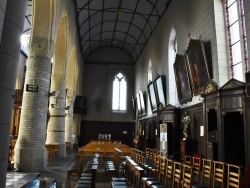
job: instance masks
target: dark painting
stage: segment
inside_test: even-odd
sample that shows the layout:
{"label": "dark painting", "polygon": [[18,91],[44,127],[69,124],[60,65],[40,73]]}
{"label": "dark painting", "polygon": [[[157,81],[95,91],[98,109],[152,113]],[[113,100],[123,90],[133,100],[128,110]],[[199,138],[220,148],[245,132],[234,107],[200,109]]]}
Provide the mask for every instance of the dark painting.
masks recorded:
{"label": "dark painting", "polygon": [[187,58],[187,62],[189,69],[191,78],[191,82],[194,94],[194,95],[198,95],[202,93],[203,89],[203,87],[210,78],[209,75],[208,69],[206,56],[203,43],[201,41],[197,40],[192,40],[192,38],[189,44],[189,47],[186,53]]}
{"label": "dark painting", "polygon": [[186,102],[191,101],[192,97],[192,91],[190,85],[189,79],[186,62],[185,56],[176,54],[176,59],[174,64],[174,68],[175,74],[176,84],[178,95],[179,100],[181,104],[185,103]]}

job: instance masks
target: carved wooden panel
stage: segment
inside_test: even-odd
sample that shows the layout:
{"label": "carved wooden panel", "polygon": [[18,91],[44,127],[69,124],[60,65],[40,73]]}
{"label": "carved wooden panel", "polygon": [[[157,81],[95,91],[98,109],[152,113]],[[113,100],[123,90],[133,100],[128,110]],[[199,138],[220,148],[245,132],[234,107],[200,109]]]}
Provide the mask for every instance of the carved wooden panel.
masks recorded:
{"label": "carved wooden panel", "polygon": [[242,97],[240,96],[236,96],[234,97],[226,97],[222,98],[222,109],[225,110],[230,109],[228,110],[239,109],[243,108],[243,104]]}

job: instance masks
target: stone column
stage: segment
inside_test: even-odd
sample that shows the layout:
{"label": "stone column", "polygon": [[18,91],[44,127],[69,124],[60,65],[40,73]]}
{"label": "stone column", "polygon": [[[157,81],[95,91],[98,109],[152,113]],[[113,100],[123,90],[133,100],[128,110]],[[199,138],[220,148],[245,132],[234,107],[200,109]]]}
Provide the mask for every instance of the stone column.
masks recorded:
{"label": "stone column", "polygon": [[76,113],[73,117],[73,128],[72,126],[73,133],[76,133],[76,138],[75,143],[78,145],[79,140],[78,139],[80,135],[80,131],[81,119],[81,115],[77,114]]}
{"label": "stone column", "polygon": [[[56,91],[54,90],[60,91],[57,97],[50,97],[49,114],[49,119],[48,123],[47,132],[46,144],[59,144],[60,146],[59,157],[64,157],[66,154],[65,135],[65,94],[66,90],[65,81],[62,81],[61,85],[57,82],[51,83],[51,91]],[[51,103],[52,104],[54,104],[57,103],[58,107],[52,107]]]}
{"label": "stone column", "polygon": [[0,155],[0,187],[6,187],[6,179],[7,167],[9,151],[9,140],[11,123],[12,111],[15,93],[15,86],[18,64],[20,53],[20,48],[21,46],[20,41],[20,37],[23,31],[24,21],[27,5],[27,0],[13,1],[1,0],[0,7],[0,17],[1,21],[0,26],[0,60],[1,64],[0,75],[0,91],[1,95],[0,100],[0,128],[1,126],[0,135],[0,146],[1,150]]}
{"label": "stone column", "polygon": [[[73,135],[72,129],[73,127],[73,113],[74,103],[75,97],[73,96],[67,96],[66,101],[66,107],[67,105],[68,109],[66,109],[65,126],[65,142],[71,142],[71,151],[72,149],[73,144],[75,141]],[[75,137],[76,137],[76,133],[74,132],[75,133]]]}
{"label": "stone column", "polygon": [[22,110],[20,124],[19,134],[16,146],[15,153],[15,166],[23,171],[36,172],[45,169],[47,162],[47,151],[44,144],[46,135],[46,126],[48,106],[48,89],[50,85],[51,62],[50,58],[46,57],[36,56],[30,56],[27,68],[25,86],[28,84],[38,86],[38,92],[30,92],[25,90],[23,95]]}

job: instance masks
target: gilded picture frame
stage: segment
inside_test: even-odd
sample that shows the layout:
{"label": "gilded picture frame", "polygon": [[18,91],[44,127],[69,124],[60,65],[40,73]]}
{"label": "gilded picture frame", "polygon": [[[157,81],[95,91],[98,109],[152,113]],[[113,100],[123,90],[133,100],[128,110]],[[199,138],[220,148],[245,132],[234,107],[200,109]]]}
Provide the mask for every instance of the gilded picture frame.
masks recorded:
{"label": "gilded picture frame", "polygon": [[205,85],[210,78],[208,68],[207,60],[203,41],[191,39],[189,45],[189,46],[186,52],[186,56],[188,67],[189,70],[191,83],[193,92],[195,96],[202,94],[204,85]]}
{"label": "gilded picture frame", "polygon": [[186,59],[184,55],[178,55],[177,53],[176,57],[175,62],[173,66],[175,74],[175,78],[178,95],[178,97],[180,104],[182,104],[188,102],[192,100],[192,89],[191,89],[189,77],[187,67]]}

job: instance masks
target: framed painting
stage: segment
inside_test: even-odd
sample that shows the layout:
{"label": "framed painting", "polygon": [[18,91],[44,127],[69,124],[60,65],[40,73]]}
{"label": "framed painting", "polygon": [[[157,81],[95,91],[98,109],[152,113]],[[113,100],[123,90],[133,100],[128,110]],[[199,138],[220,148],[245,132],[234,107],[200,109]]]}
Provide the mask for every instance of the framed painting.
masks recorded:
{"label": "framed painting", "polygon": [[157,102],[155,89],[154,84],[153,82],[150,82],[147,87],[148,89],[148,91],[150,102],[152,112],[158,111],[157,110]]}
{"label": "framed painting", "polygon": [[141,117],[142,115],[141,102],[140,97],[138,92],[136,95],[136,103],[137,101],[136,105],[137,103],[138,116]]}
{"label": "framed painting", "polygon": [[139,90],[140,103],[141,107],[141,115],[144,116],[146,115],[146,108],[145,104],[144,95],[143,91]]}
{"label": "framed painting", "polygon": [[197,40],[191,39],[189,45],[189,46],[186,52],[187,62],[190,73],[191,81],[191,83],[194,95],[198,95],[202,93],[204,85],[205,85],[210,78],[208,70],[207,60],[203,42],[199,40]]}
{"label": "framed painting", "polygon": [[165,83],[163,79],[164,77],[163,75],[159,75],[155,80],[156,91],[158,98],[159,103],[163,106],[161,107],[166,107],[165,94],[165,86],[164,88]]}
{"label": "framed painting", "polygon": [[176,58],[175,60],[174,67],[175,77],[177,90],[178,94],[178,98],[181,104],[188,102],[192,100],[192,92],[189,79],[188,73],[186,60],[185,56],[176,54]]}

